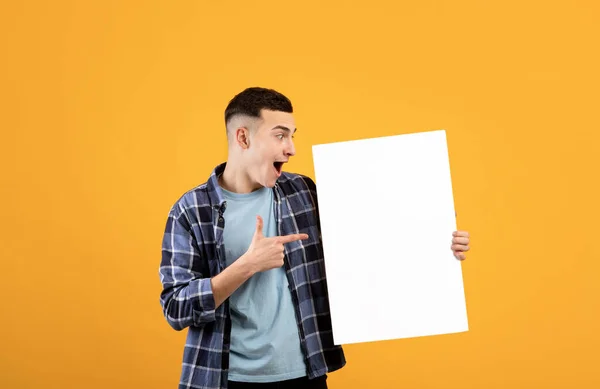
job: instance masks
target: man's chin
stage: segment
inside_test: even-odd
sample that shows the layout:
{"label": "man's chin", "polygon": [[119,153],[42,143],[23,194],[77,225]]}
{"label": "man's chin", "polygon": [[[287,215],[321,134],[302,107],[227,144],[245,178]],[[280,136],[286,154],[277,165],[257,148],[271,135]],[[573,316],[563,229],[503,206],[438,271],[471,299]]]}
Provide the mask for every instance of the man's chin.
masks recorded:
{"label": "man's chin", "polygon": [[272,188],[274,187],[277,181],[277,178],[275,177],[269,177],[264,180],[263,184],[265,187]]}
{"label": "man's chin", "polygon": [[268,174],[264,176],[260,183],[263,187],[272,188],[274,187],[278,179],[278,177],[274,174]]}

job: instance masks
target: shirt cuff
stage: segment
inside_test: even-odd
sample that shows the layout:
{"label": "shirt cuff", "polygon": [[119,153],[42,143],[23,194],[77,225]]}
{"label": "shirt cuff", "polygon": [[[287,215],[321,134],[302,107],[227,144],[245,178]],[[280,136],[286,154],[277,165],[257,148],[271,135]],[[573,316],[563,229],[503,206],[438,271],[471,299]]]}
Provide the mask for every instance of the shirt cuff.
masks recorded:
{"label": "shirt cuff", "polygon": [[210,278],[204,278],[202,279],[198,279],[193,281],[197,290],[193,311],[193,318],[195,326],[200,326],[208,322],[211,322],[215,320],[215,303]]}

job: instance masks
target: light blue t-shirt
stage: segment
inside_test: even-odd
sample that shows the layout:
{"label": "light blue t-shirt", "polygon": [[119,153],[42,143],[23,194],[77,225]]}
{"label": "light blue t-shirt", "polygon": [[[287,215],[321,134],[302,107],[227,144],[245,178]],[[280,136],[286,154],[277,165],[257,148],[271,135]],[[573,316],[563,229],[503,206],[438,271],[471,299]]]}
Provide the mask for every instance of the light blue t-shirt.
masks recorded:
{"label": "light blue t-shirt", "polygon": [[[230,296],[230,312],[232,321],[230,355],[229,380],[245,382],[270,382],[298,378],[306,375],[306,367],[301,349],[297,323],[284,267],[269,270],[257,273],[249,279]],[[273,191],[269,188],[262,188],[248,194],[240,194],[222,190],[227,204],[225,214],[224,242],[227,267],[247,251],[249,247],[256,229],[256,216],[260,215],[264,220],[263,233],[266,238],[277,235],[273,206]]]}

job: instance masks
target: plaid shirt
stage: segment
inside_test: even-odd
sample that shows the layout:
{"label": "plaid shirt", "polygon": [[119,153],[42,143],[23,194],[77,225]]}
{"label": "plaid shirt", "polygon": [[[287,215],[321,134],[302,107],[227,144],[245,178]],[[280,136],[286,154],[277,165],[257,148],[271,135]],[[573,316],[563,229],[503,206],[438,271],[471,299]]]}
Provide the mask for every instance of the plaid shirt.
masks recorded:
{"label": "plaid shirt", "polygon": [[[182,369],[179,388],[227,389],[231,323],[228,299],[216,309],[212,291],[210,278],[220,273],[225,267],[225,251],[223,241],[223,231],[226,215],[226,206],[217,179],[226,167],[224,163],[215,168],[207,182],[185,193],[172,208],[168,216],[162,247],[162,259],[159,271],[163,288],[160,299],[164,314],[169,324],[176,330],[188,329],[187,340],[184,348]],[[286,244],[284,263],[296,314],[301,346],[305,358],[308,378],[315,378],[345,366],[345,358],[342,348],[333,344],[332,330],[326,281],[315,184],[309,177],[284,172],[278,179],[274,188],[275,218],[279,235],[307,233],[310,239]]]}

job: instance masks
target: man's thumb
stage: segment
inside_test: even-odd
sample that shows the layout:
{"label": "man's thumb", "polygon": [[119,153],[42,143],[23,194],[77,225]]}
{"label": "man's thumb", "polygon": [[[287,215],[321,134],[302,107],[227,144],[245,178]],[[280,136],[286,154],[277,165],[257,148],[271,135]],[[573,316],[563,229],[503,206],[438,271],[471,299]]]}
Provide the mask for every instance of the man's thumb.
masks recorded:
{"label": "man's thumb", "polygon": [[256,226],[255,237],[262,237],[263,235],[263,220],[261,216],[257,215],[257,221]]}

